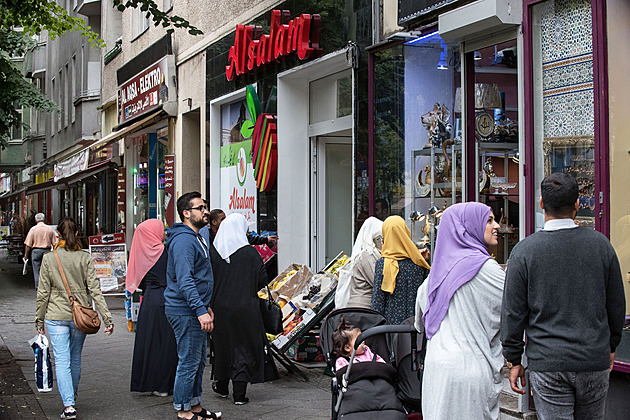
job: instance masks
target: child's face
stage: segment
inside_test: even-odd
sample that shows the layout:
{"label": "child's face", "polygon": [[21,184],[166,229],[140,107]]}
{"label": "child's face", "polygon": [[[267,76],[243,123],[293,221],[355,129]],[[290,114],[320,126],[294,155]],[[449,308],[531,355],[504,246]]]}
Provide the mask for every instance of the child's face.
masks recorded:
{"label": "child's face", "polygon": [[[352,336],[349,343],[345,346],[345,350],[349,356],[352,352],[357,338],[361,333],[360,329],[356,329],[351,331]],[[360,355],[364,353],[365,351],[365,344],[363,341],[357,349],[355,354]]]}

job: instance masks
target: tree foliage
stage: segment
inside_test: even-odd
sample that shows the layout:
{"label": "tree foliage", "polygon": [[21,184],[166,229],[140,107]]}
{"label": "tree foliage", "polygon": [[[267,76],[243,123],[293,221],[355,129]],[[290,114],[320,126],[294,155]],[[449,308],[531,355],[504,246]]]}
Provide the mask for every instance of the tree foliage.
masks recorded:
{"label": "tree foliage", "polygon": [[[75,31],[81,33],[93,46],[104,47],[105,45],[99,34],[91,29],[83,17],[73,16],[54,0],[0,0],[0,145],[3,149],[10,138],[11,128],[14,124],[21,124],[18,109],[31,107],[43,111],[50,112],[58,109],[57,105],[49,99],[32,84],[25,80],[21,71],[11,58],[23,56],[37,45],[30,36],[40,34],[45,31],[53,39],[66,33]],[[131,8],[138,8],[153,20],[154,25],[164,27],[169,34],[176,28],[186,29],[191,35],[199,35],[203,33],[184,18],[161,11],[154,0],[113,0],[114,6],[121,11]]]}

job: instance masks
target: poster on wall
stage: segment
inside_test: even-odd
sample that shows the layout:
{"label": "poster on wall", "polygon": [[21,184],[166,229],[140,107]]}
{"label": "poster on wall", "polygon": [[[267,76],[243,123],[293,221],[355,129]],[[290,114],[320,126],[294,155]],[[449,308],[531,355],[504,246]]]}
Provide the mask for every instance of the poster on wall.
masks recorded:
{"label": "poster on wall", "polygon": [[89,236],[89,249],[96,271],[96,275],[100,283],[102,293],[124,293],[127,267],[127,255],[124,234],[120,233],[106,235],[94,236]]}
{"label": "poster on wall", "polygon": [[168,226],[172,226],[175,222],[175,206],[174,193],[175,195],[174,177],[175,155],[168,155],[164,157],[164,205],[165,219]]}
{"label": "poster on wall", "polygon": [[127,180],[126,173],[126,168],[120,167],[117,176],[117,232],[126,232],[126,224],[125,220],[126,216],[126,184]]}
{"label": "poster on wall", "polygon": [[221,207],[226,214],[237,213],[242,213],[248,222],[250,231],[257,231],[257,194],[256,183],[253,175],[252,152],[252,142],[243,138],[241,128],[243,122],[249,118],[244,99],[233,103],[224,105],[221,109],[221,150],[220,154],[221,188]]}

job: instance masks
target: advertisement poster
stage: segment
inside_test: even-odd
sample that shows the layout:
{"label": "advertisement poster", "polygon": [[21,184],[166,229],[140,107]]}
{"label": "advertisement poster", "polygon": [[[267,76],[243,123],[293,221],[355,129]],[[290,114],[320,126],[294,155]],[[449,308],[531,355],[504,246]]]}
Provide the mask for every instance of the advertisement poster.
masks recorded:
{"label": "advertisement poster", "polygon": [[175,222],[175,206],[176,204],[174,199],[175,191],[174,179],[175,159],[175,155],[166,155],[164,158],[165,161],[164,166],[164,189],[165,193],[164,200],[164,207],[165,219],[168,226],[172,226]]}
{"label": "advertisement poster", "polygon": [[220,161],[221,173],[221,207],[226,214],[241,213],[248,220],[250,231],[257,231],[257,194],[256,183],[253,175],[252,152],[252,140],[245,140],[241,134],[242,123],[248,118],[248,113],[244,99],[233,103],[224,105],[221,110],[222,128]]}
{"label": "advertisement poster", "polygon": [[99,281],[103,293],[124,293],[127,265],[127,257],[126,246],[123,234],[110,234],[112,235],[93,236],[89,237],[89,248]]}

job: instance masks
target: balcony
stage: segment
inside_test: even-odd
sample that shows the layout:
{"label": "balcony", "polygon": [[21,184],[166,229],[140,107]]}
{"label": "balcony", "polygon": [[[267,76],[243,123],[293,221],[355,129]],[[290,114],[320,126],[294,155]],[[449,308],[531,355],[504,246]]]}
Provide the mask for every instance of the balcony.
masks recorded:
{"label": "balcony", "polygon": [[75,7],[74,11],[87,17],[95,16],[101,16],[101,0],[79,0],[79,4]]}

